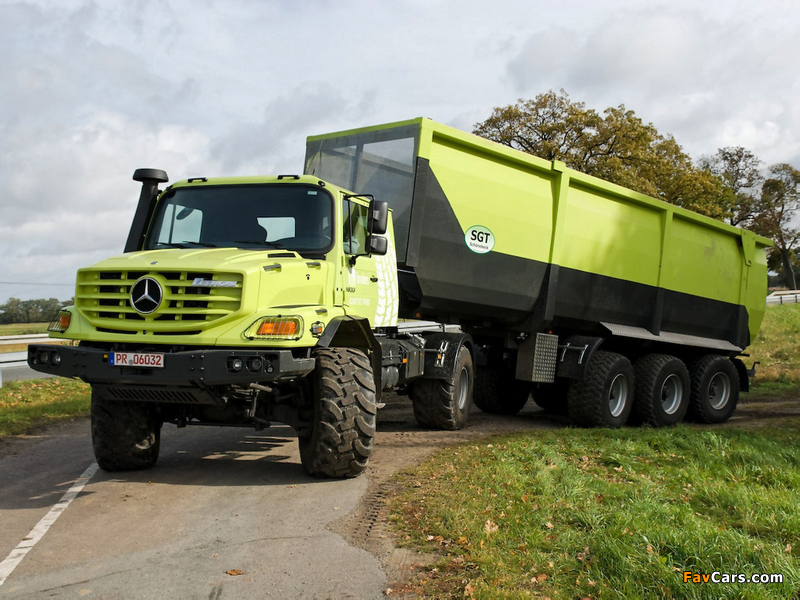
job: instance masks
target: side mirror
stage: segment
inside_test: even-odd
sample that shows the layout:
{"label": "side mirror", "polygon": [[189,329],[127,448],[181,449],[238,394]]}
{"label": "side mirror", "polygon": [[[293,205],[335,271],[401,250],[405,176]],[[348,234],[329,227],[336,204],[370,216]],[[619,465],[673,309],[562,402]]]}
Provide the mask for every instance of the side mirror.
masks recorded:
{"label": "side mirror", "polygon": [[386,237],[375,235],[370,235],[368,242],[368,250],[369,254],[382,255],[386,255],[388,250],[388,242]]}
{"label": "side mirror", "polygon": [[372,199],[369,206],[370,214],[370,233],[380,235],[382,235],[386,233],[388,226],[388,202]]}

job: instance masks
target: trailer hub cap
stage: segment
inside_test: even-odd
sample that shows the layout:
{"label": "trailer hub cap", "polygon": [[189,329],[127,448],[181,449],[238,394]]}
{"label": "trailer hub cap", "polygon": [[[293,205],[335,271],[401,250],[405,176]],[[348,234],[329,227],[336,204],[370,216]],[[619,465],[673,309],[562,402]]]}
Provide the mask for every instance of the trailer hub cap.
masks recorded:
{"label": "trailer hub cap", "polygon": [[709,403],[712,408],[716,410],[722,409],[727,403],[729,399],[731,387],[729,377],[724,373],[718,371],[711,379],[709,383]]}
{"label": "trailer hub cap", "polygon": [[629,387],[629,383],[627,377],[622,373],[618,373],[613,380],[609,389],[608,396],[608,405],[611,416],[616,418],[622,413],[628,401]]}
{"label": "trailer hub cap", "polygon": [[679,376],[675,374],[670,374],[664,381],[661,388],[661,396],[662,408],[665,413],[670,415],[675,413],[680,407],[683,396],[683,384]]}

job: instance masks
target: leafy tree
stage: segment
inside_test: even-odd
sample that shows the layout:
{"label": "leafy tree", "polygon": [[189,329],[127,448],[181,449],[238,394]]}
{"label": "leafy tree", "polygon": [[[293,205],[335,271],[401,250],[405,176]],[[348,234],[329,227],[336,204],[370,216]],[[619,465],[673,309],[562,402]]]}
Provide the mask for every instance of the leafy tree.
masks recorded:
{"label": "leafy tree", "polygon": [[754,222],[763,177],[761,173],[762,162],[751,152],[742,147],[728,147],[719,149],[715,155],[700,160],[701,168],[721,178],[725,185],[725,198],[724,203],[729,206],[729,224],[736,226],[746,226]]}
{"label": "leafy tree", "polygon": [[46,299],[22,300],[12,297],[4,304],[0,306],[0,323],[24,323],[47,322],[54,318],[60,309],[67,305],[73,304],[75,302],[62,302],[54,298]]}
{"label": "leafy tree", "polygon": [[769,256],[771,269],[782,272],[785,283],[790,289],[797,289],[797,278],[795,274],[797,259],[796,248],[800,239],[800,231],[792,223],[795,215],[800,208],[800,171],[787,164],[775,164],[769,168],[771,176],[764,181],[760,196],[755,204],[755,215],[751,228],[758,233],[774,240],[775,244]]}
{"label": "leafy tree", "polygon": [[672,136],[661,135],[652,124],[646,124],[623,105],[606,109],[602,116],[581,102],[572,102],[562,89],[558,94],[552,91],[538,95],[532,100],[519,100],[516,104],[494,109],[489,119],[475,125],[474,133],[483,137],[548,160],[562,160],[569,167],[716,218],[730,217],[730,204],[724,203],[725,187],[721,179],[709,170],[696,167]]}

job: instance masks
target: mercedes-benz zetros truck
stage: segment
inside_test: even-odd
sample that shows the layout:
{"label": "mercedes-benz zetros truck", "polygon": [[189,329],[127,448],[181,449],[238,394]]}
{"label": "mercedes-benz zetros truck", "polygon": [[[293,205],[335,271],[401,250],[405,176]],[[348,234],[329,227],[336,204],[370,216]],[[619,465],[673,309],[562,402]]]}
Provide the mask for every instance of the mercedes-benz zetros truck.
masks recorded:
{"label": "mercedes-benz zetros truck", "polygon": [[266,427],[277,420],[297,431],[303,468],[313,476],[354,476],[364,471],[370,459],[382,392],[393,389],[409,394],[419,426],[454,430],[465,425],[472,403],[490,413],[516,414],[531,397],[543,408],[566,411],[574,424],[618,428],[630,420],[661,427],[690,416],[708,424],[728,420],[752,374],[739,357],[758,331],[764,312],[769,240],[666,203],[426,119],[308,137],[304,174],[234,178],[195,177],[169,185],[165,171],[140,168],[133,177],[143,185],[124,253],[78,271],[74,307],[64,309],[49,327],[51,337],[75,340],[71,346],[30,345],[28,361],[34,369],[91,383],[93,447],[100,467],[110,471],[150,467],[157,461],[161,424]]}

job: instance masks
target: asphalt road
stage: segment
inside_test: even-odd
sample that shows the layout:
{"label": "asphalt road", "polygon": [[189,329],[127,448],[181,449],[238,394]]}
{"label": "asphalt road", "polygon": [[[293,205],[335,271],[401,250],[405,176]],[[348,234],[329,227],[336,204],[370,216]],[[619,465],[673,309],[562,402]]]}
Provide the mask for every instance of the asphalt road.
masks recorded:
{"label": "asphalt road", "polygon": [[[259,433],[246,429],[188,428],[180,430],[165,425],[158,467],[142,472],[111,474],[99,470],[0,587],[0,597],[185,598],[381,598],[388,582],[378,560],[372,554],[352,546],[327,526],[354,509],[369,484],[369,479],[322,481],[305,476],[300,466],[293,430],[281,425]],[[0,463],[0,560],[9,555],[62,497],[93,461],[87,420],[81,420],[57,429],[37,440],[6,444]]]}

